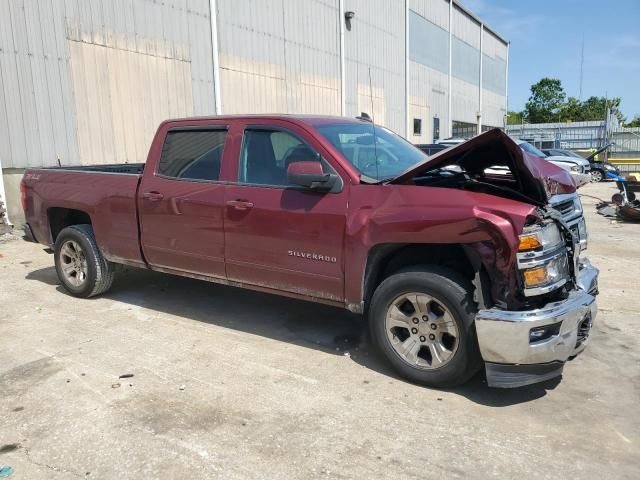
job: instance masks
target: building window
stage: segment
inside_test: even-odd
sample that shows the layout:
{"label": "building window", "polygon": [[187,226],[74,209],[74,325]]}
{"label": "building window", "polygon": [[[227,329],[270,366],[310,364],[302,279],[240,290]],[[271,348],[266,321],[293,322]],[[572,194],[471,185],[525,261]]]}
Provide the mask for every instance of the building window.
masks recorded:
{"label": "building window", "polygon": [[477,125],[473,123],[463,122],[453,120],[452,125],[452,138],[462,138],[467,139],[472,137],[476,135],[477,131]]}
{"label": "building window", "polygon": [[422,135],[422,119],[418,118],[414,118],[413,121],[413,135],[419,136]]}

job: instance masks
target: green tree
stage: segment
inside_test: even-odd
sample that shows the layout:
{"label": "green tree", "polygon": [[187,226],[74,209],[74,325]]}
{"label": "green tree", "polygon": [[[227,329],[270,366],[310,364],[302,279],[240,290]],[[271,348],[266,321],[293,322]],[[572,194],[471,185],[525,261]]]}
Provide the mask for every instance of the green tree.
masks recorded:
{"label": "green tree", "polygon": [[618,119],[620,123],[624,123],[625,119],[624,115],[620,110],[621,98],[619,97],[610,98],[591,96],[581,104],[582,112],[582,121],[600,120],[604,120],[608,106],[611,111]]}
{"label": "green tree", "polygon": [[640,114],[636,114],[632,120],[623,126],[628,127],[640,127]]}
{"label": "green tree", "polygon": [[524,112],[527,118],[530,123],[535,123],[558,122],[560,110],[564,102],[566,96],[560,80],[545,77],[535,84],[531,86],[531,94],[525,106]]}
{"label": "green tree", "polygon": [[582,103],[575,97],[568,97],[567,101],[561,105],[559,113],[559,117],[561,122],[574,122],[583,120]]}
{"label": "green tree", "polygon": [[509,111],[507,115],[507,125],[519,125],[523,123],[524,123],[525,118],[524,116],[524,112]]}

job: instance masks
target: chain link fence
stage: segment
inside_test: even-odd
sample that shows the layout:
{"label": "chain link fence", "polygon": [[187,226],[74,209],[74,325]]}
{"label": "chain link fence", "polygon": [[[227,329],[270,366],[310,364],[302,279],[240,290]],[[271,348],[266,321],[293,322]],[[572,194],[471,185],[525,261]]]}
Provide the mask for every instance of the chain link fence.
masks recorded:
{"label": "chain link fence", "polygon": [[569,149],[586,157],[594,150],[611,143],[611,147],[606,152],[599,155],[599,160],[608,161],[617,166],[623,172],[640,171],[640,128],[613,127],[607,126],[606,121],[595,121],[593,122],[558,123],[509,125],[505,129],[507,134],[531,143],[541,149]]}

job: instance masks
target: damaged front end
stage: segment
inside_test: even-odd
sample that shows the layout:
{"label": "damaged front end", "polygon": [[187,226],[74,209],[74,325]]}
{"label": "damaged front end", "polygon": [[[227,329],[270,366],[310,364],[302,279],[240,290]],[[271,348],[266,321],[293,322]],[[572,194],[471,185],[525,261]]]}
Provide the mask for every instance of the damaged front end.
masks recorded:
{"label": "damaged front end", "polygon": [[495,387],[511,388],[539,382],[562,374],[564,363],[582,351],[586,347],[591,326],[597,312],[596,296],[598,271],[581,255],[587,246],[587,233],[581,203],[570,175],[555,165],[525,153],[507,136],[496,128],[460,145],[437,154],[394,179],[390,183],[403,183],[474,191],[519,201],[533,206],[523,225],[514,228],[521,230],[516,245],[508,249],[511,260],[506,268],[498,268],[490,258],[497,255],[490,245],[472,245],[482,258],[492,284],[493,303],[479,310],[476,316],[476,330],[481,354],[485,362],[488,385]]}
{"label": "damaged front end", "polygon": [[413,166],[387,183],[394,184],[409,184],[453,188],[486,193],[529,203],[538,206],[547,206],[552,198],[557,195],[576,193],[575,183],[568,172],[546,161],[523,152],[511,138],[498,129],[493,129],[475,137],[468,141],[440,152]]}
{"label": "damaged front end", "polygon": [[[476,316],[476,330],[481,353],[484,360],[488,384],[493,387],[512,388],[539,382],[561,375],[565,362],[583,351],[587,344],[591,327],[597,313],[596,303],[598,270],[580,255],[587,243],[586,230],[580,207],[580,216],[571,220],[570,215],[551,207],[538,209],[540,214],[537,221],[525,227],[519,238],[517,257],[517,269],[523,295],[527,298],[529,306],[521,310],[507,310],[497,307],[480,310]],[[572,202],[580,203],[576,196]]]}
{"label": "damaged front end", "polygon": [[[507,214],[519,234],[523,227],[533,235],[541,225],[551,223],[542,233],[559,235],[560,229],[568,230],[567,236],[576,236],[583,248],[586,247],[586,231],[581,205],[572,179],[568,172],[544,160],[527,154],[508,136],[497,128],[477,136],[466,142],[438,153],[393,179],[388,183],[459,189],[491,195],[528,204],[531,208],[528,215],[519,214],[517,221],[513,214]],[[521,310],[535,308],[565,296],[572,284],[560,278],[555,279],[554,273],[574,269],[557,253],[558,245],[554,245],[550,252],[546,247],[543,252],[531,251],[524,255],[517,253],[517,246],[509,232],[506,245],[501,237],[468,245],[480,259],[491,280],[490,290],[492,306],[509,310]],[[500,212],[509,208],[508,204],[497,202],[477,205],[476,214],[487,222],[499,221]],[[517,267],[523,268],[528,262],[530,266],[524,277]],[[533,279],[535,275],[545,275],[549,277]],[[524,283],[538,281],[527,287]],[[562,226],[556,227],[554,222],[561,222]],[[547,255],[556,256],[547,260]],[[548,269],[544,261],[549,262]]]}

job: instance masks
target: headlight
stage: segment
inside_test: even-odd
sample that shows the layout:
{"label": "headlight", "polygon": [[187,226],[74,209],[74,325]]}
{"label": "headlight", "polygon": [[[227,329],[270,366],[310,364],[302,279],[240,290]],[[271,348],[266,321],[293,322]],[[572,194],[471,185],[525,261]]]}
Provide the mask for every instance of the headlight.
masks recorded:
{"label": "headlight", "polygon": [[541,265],[534,268],[528,269],[523,271],[523,277],[524,285],[526,289],[549,286],[559,287],[566,282],[569,272],[568,273],[567,256],[563,251],[562,253]]}
{"label": "headlight", "polygon": [[523,234],[519,236],[520,240],[518,250],[520,252],[528,251],[538,249],[547,249],[551,247],[555,247],[563,243],[563,240],[560,231],[554,221],[543,226],[537,225],[529,227],[525,227]]}
{"label": "headlight", "polygon": [[570,167],[570,170],[573,172],[579,172],[580,170],[581,169],[577,166],[574,165]]}
{"label": "headlight", "polygon": [[610,165],[604,165],[604,167],[605,169],[610,171],[614,171],[616,170],[615,167],[614,167]]}
{"label": "headlight", "polygon": [[568,258],[564,240],[560,231],[555,222],[551,221],[543,225],[535,225],[525,228],[523,233],[519,238],[518,252],[517,256],[518,262],[518,267],[521,271],[524,296],[532,296],[544,294],[561,287],[569,278]]}

